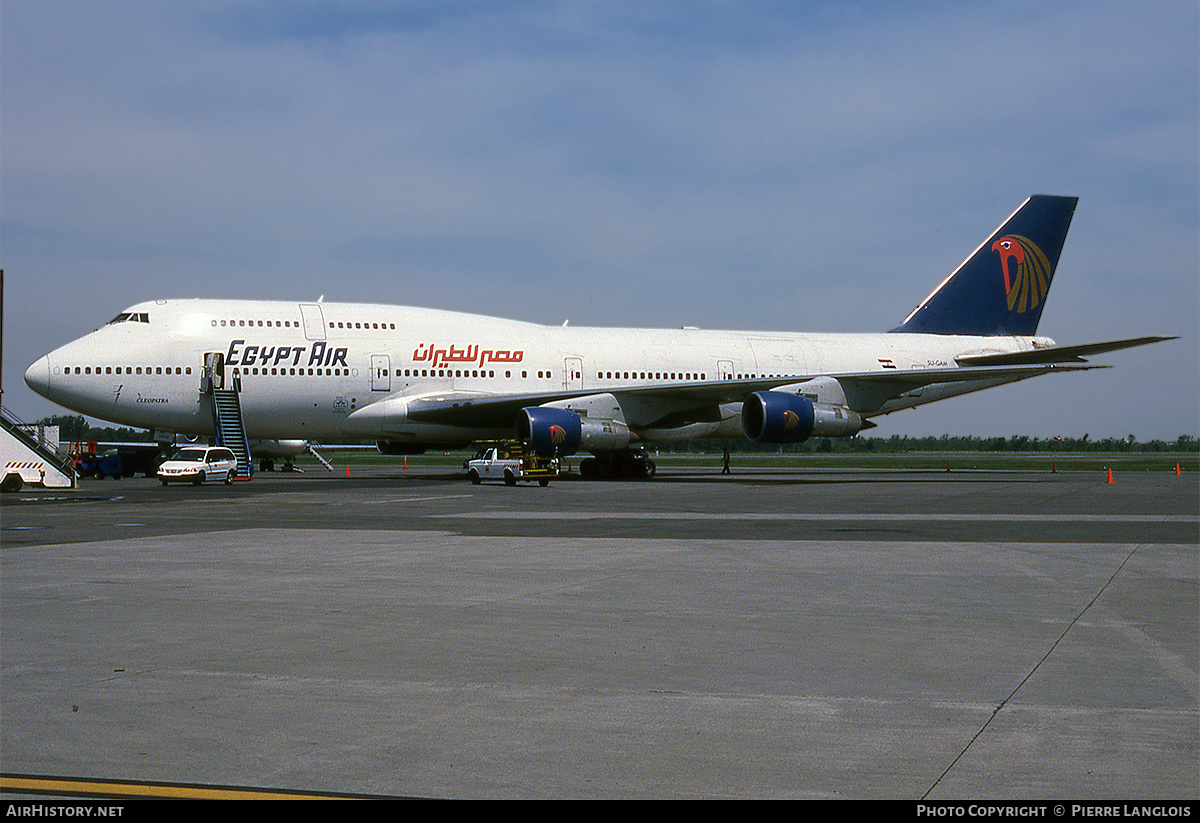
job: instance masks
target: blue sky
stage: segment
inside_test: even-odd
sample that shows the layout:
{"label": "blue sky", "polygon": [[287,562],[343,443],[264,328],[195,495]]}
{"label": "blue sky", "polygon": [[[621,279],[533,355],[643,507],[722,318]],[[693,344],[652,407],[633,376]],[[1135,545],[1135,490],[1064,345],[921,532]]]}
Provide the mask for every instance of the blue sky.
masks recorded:
{"label": "blue sky", "polygon": [[1176,334],[1183,339],[1106,357],[1113,370],[1042,379],[887,417],[874,433],[1170,438],[1200,434],[1200,15],[1194,2],[550,2],[341,2],[4,0],[0,12],[0,259],[6,272],[3,403],[28,420],[57,412],[19,379],[31,361],[145,299],[194,296],[359,301],[431,306],[557,324],[870,332],[891,328],[1032,192],[1081,197],[1039,332],[1066,344],[1145,334]]}

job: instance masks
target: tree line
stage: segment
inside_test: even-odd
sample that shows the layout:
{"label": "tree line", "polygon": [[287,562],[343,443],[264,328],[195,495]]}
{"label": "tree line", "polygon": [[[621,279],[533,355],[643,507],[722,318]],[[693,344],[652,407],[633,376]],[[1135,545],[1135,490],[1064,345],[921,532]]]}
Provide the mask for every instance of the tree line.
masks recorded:
{"label": "tree line", "polygon": [[741,439],[719,440],[699,440],[653,445],[657,452],[719,453],[727,449],[732,453],[813,454],[888,454],[928,452],[1108,453],[1200,452],[1200,441],[1190,435],[1182,435],[1171,441],[1158,440],[1140,441],[1133,435],[1122,438],[1091,439],[1087,433],[1077,438],[1067,437],[1041,438],[1018,435],[1007,437],[942,436],[913,437],[898,435],[887,437],[858,436],[850,438],[814,438],[798,444],[760,444]]}
{"label": "tree line", "polygon": [[[816,438],[797,444],[758,444],[742,439],[702,439],[656,444],[652,448],[659,453],[721,453],[727,449],[732,453],[780,453],[784,454],[950,452],[1036,452],[1107,453],[1200,452],[1200,440],[1190,435],[1181,435],[1173,441],[1154,440],[1141,441],[1131,434],[1124,438],[1091,439],[1087,433],[1080,437],[1039,438],[1020,435],[1009,437],[940,436],[914,437],[895,435],[888,437],[857,436],[852,438]],[[60,441],[114,441],[145,442],[154,440],[151,432],[138,429],[91,426],[83,416],[60,416],[41,419],[39,424],[60,426]]]}

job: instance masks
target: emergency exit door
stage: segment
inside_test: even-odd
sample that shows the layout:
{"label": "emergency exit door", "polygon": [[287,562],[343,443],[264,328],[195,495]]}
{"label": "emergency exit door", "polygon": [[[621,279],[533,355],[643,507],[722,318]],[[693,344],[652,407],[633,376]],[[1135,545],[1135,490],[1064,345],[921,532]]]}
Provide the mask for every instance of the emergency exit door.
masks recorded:
{"label": "emergency exit door", "polygon": [[388,355],[376,354],[371,356],[371,391],[391,391],[390,359]]}
{"label": "emergency exit door", "polygon": [[569,357],[564,359],[564,389],[569,391],[580,390],[583,388],[582,358]]}

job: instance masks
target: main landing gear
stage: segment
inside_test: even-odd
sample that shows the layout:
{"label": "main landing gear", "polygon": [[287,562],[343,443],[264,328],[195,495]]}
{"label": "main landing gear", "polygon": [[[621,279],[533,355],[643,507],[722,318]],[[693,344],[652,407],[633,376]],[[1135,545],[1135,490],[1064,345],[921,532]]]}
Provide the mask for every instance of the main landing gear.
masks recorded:
{"label": "main landing gear", "polygon": [[655,463],[647,457],[644,451],[631,451],[606,453],[584,458],[579,465],[580,476],[585,479],[648,479],[653,477],[656,471]]}
{"label": "main landing gear", "polygon": [[[261,458],[259,466],[259,470],[263,472],[269,472],[274,471],[275,467],[274,459],[266,458]],[[285,459],[285,462],[281,470],[284,472],[291,472],[295,471],[294,463],[289,459]]]}

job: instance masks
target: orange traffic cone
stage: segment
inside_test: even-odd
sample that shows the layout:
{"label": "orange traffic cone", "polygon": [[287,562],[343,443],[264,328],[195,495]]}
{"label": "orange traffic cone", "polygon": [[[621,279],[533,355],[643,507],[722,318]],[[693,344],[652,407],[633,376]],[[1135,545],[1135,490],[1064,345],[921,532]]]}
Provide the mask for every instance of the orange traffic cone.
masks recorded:
{"label": "orange traffic cone", "polygon": [[1108,469],[1106,484],[1110,484],[1114,483],[1112,472],[1111,468]]}
{"label": "orange traffic cone", "polygon": [[1056,464],[1052,462],[1052,466],[1051,473],[1056,473]]}
{"label": "orange traffic cone", "polygon": [[348,479],[351,475],[350,474],[350,467],[348,464],[346,467],[346,475],[345,475]]}
{"label": "orange traffic cone", "polygon": [[1175,468],[1175,472],[1174,472],[1176,476],[1181,476],[1180,465],[1177,461]]}

